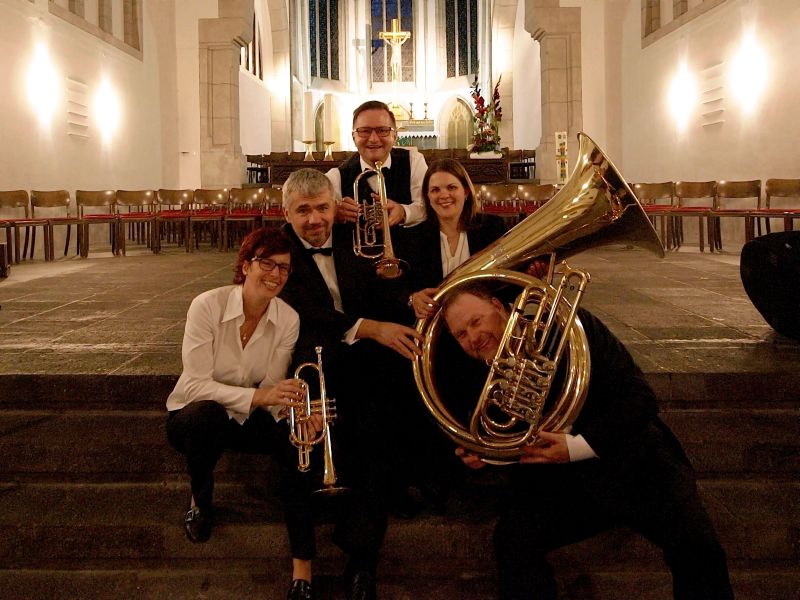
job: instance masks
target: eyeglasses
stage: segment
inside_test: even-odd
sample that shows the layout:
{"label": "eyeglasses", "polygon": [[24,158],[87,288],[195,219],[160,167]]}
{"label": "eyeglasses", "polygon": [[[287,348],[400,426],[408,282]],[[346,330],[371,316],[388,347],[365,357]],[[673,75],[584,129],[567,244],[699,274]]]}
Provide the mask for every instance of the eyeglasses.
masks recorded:
{"label": "eyeglasses", "polygon": [[253,257],[250,262],[258,262],[261,269],[267,273],[270,273],[277,267],[281,276],[286,277],[291,273],[291,265],[284,263],[278,263],[268,258]]}
{"label": "eyeglasses", "polygon": [[352,131],[360,138],[365,139],[369,138],[374,131],[379,137],[384,138],[389,136],[395,129],[391,127],[382,126],[384,127],[358,127]]}

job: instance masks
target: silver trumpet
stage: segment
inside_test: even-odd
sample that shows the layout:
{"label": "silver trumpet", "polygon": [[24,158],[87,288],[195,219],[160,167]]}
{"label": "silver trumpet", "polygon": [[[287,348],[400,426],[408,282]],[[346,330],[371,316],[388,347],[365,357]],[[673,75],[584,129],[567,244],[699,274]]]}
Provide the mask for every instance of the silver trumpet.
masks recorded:
{"label": "silver trumpet", "polygon": [[[294,378],[299,381],[305,392],[305,402],[301,408],[289,407],[290,441],[298,450],[298,471],[307,472],[310,467],[310,457],[313,447],[319,444],[323,444],[324,469],[323,474],[323,487],[314,493],[332,495],[347,491],[348,488],[337,486],[337,478],[333,458],[333,452],[330,426],[336,416],[335,399],[327,398],[322,362],[322,347],[318,345],[315,349],[317,356],[317,363],[309,362],[303,363],[296,368]],[[299,376],[304,369],[316,369],[319,381],[320,395],[319,400],[312,400],[308,383]],[[322,429],[316,433],[312,433],[311,418],[315,414],[320,414],[322,418]]]}
{"label": "silver trumpet", "polygon": [[[374,169],[367,169],[355,177],[353,188],[353,197],[360,207],[354,234],[354,251],[357,256],[374,260],[377,274],[381,279],[395,279],[401,277],[408,268],[407,263],[396,257],[393,248],[390,231],[385,179],[382,170],[382,161],[376,161]],[[370,193],[367,198],[359,198],[359,183],[362,177],[376,175],[378,182],[378,200],[373,199]]]}

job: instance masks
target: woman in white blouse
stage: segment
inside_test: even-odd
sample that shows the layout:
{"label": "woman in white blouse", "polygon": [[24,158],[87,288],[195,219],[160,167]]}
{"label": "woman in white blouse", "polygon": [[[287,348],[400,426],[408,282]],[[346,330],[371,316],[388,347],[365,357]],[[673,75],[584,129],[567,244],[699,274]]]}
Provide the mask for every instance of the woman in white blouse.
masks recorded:
{"label": "woman in white blouse", "polygon": [[[279,230],[263,228],[248,235],[240,247],[233,284],[204,292],[194,299],[188,311],[182,348],[183,371],[166,404],[169,413],[166,428],[169,442],[186,457],[193,499],[184,520],[187,537],[193,542],[204,542],[210,538],[213,515],[212,499],[214,483],[213,470],[225,449],[275,455],[283,472],[296,479],[285,483],[283,492],[288,524],[292,524],[292,495],[307,493],[297,478],[297,453],[288,441],[288,428],[279,411],[305,397],[298,380],[286,377],[299,331],[299,318],[295,310],[278,297],[291,272],[291,242]],[[290,541],[293,537],[292,525],[288,525]]]}
{"label": "woman in white blouse", "polygon": [[403,298],[413,310],[415,318],[423,318],[433,313],[436,307],[432,299],[437,287],[447,275],[464,262],[473,254],[489,245],[505,233],[506,227],[501,217],[479,213],[475,189],[464,167],[455,159],[442,159],[432,163],[425,174],[422,185],[422,193],[427,213],[427,220],[416,227],[404,229],[399,232],[397,255],[411,264],[406,285],[410,293]]}

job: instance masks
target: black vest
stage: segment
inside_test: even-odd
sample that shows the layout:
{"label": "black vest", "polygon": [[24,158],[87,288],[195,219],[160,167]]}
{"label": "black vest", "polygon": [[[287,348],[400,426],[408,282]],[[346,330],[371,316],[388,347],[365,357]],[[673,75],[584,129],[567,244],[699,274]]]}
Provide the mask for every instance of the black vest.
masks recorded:
{"label": "black vest", "polygon": [[[411,204],[410,175],[410,151],[398,148],[391,148],[391,168],[384,172],[387,198],[391,199],[400,204]],[[340,192],[342,197],[352,197],[355,178],[361,173],[360,155],[356,153],[338,167],[341,178],[341,188]],[[362,195],[366,194],[366,189],[362,186],[368,186],[368,177],[363,177],[359,182],[360,191]]]}

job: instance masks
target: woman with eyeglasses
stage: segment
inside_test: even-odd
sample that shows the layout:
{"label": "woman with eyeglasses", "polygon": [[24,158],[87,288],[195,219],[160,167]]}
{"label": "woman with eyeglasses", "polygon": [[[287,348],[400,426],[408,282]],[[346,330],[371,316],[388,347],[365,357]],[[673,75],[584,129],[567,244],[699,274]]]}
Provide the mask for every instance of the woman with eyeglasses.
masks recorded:
{"label": "woman with eyeglasses", "polygon": [[182,349],[183,371],[166,404],[168,411],[166,429],[169,442],[186,457],[191,484],[192,497],[184,522],[187,538],[197,544],[210,538],[213,516],[214,467],[226,449],[274,455],[283,472],[282,485],[287,525],[291,533],[295,495],[308,494],[297,470],[297,451],[289,442],[288,427],[282,413],[290,405],[298,405],[305,396],[298,380],[286,377],[299,331],[299,317],[295,310],[278,297],[291,273],[291,242],[281,231],[263,228],[249,234],[242,243],[235,268],[233,284],[204,292],[194,299],[188,311]]}

